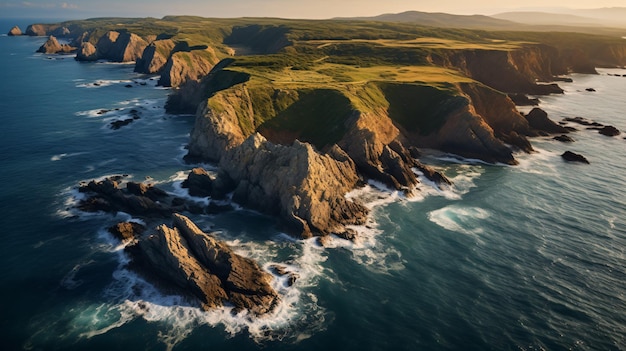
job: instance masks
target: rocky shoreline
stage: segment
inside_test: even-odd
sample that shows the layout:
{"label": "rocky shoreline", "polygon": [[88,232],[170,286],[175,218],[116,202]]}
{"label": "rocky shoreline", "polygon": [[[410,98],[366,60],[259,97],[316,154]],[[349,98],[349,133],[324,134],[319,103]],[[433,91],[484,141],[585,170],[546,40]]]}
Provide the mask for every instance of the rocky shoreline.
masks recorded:
{"label": "rocky shoreline", "polygon": [[[211,198],[209,207],[173,196],[149,184],[129,182],[121,176],[81,184],[79,190],[88,196],[76,206],[83,211],[125,212],[148,221],[150,230],[131,222],[118,224],[110,231],[128,244],[125,250],[131,258],[131,268],[153,278],[165,287],[195,298],[205,310],[229,304],[257,315],[271,312],[281,298],[271,286],[272,276],[252,261],[235,254],[223,243],[205,233],[180,213],[205,214],[230,210],[229,206],[215,201],[229,199],[240,205],[278,218],[282,230],[298,238],[320,237],[320,243],[331,234],[349,240],[358,240],[358,233],[350,227],[365,224],[370,210],[357,200],[345,198],[347,193],[372,180],[412,197],[425,177],[442,188],[451,184],[445,175],[418,161],[420,148],[430,148],[492,163],[516,165],[515,152],[533,152],[530,137],[557,135],[563,142],[574,129],[551,121],[545,112],[537,108],[525,115],[519,113],[512,98],[524,104],[535,104],[526,95],[560,94],[564,91],[555,83],[560,75],[573,71],[593,73],[592,59],[583,55],[577,60],[560,55],[555,48],[540,44],[525,44],[514,50],[444,50],[430,53],[424,58],[428,64],[458,72],[469,79],[437,86],[413,82],[373,81],[332,90],[326,87],[290,87],[273,83],[253,84],[253,76],[237,67],[237,58],[224,47],[175,41],[166,33],[142,36],[125,30],[101,31],[55,25],[30,25],[26,35],[50,36],[39,51],[48,54],[76,52],[77,61],[111,60],[117,62],[135,62],[135,71],[160,75],[159,85],[177,87],[168,98],[167,110],[171,113],[195,113],[195,123],[190,135],[187,159],[213,162],[220,167],[216,177],[199,168],[192,170],[184,185],[191,195]],[[286,129],[277,124],[265,123],[273,117],[284,116],[283,124],[290,124],[288,111],[301,111],[329,103],[339,115],[325,126],[334,133],[332,138],[320,137],[300,128]],[[291,44],[283,34],[269,40],[272,54]],[[605,135],[619,135],[619,131],[609,126],[589,125]],[[581,155],[568,152],[563,155],[564,160],[590,163]],[[626,50],[614,50],[616,62],[626,61]],[[128,119],[111,125],[114,130],[132,122]],[[417,103],[424,95],[429,97],[427,107]],[[68,40],[69,44],[59,44],[57,37]],[[571,120],[583,125],[585,120]]]}

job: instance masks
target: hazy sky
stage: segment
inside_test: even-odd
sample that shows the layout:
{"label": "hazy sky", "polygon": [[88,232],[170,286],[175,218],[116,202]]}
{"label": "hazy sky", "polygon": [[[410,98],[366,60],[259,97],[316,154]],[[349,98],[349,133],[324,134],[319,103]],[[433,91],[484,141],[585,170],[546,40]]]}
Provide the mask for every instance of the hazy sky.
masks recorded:
{"label": "hazy sky", "polygon": [[592,8],[626,6],[626,0],[526,0],[506,3],[501,0],[473,0],[469,1],[449,0],[311,0],[304,1],[292,0],[230,0],[224,1],[208,0],[72,0],[65,2],[37,0],[28,1],[0,1],[0,18],[17,17],[51,17],[80,18],[102,16],[110,16],[143,17],[148,16],[161,17],[167,14],[179,14],[198,15],[206,17],[238,17],[242,16],[300,18],[328,18],[340,16],[367,16],[413,10],[432,12],[445,12],[457,14],[491,14],[513,10],[529,10],[565,7],[570,8]]}

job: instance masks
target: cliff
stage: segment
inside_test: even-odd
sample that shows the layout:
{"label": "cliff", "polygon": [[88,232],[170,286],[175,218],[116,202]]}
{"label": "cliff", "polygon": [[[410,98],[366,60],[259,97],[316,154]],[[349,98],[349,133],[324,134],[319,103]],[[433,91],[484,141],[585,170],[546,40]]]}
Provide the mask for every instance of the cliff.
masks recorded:
{"label": "cliff", "polygon": [[186,52],[176,52],[170,56],[163,68],[158,84],[162,86],[171,87],[176,87],[187,81],[198,81],[208,73],[218,61],[214,51],[210,48]]}
{"label": "cliff", "polygon": [[110,31],[98,39],[96,46],[88,42],[83,42],[80,49],[77,53],[76,60],[81,61],[92,61],[104,59],[116,62],[132,62],[140,58],[146,46],[148,45],[146,41],[134,33],[124,32]]}
{"label": "cliff", "polygon": [[151,42],[144,50],[141,57],[136,61],[135,71],[140,73],[153,74],[161,72],[161,71],[166,64],[176,44],[170,39],[164,39],[162,40],[156,40]]}

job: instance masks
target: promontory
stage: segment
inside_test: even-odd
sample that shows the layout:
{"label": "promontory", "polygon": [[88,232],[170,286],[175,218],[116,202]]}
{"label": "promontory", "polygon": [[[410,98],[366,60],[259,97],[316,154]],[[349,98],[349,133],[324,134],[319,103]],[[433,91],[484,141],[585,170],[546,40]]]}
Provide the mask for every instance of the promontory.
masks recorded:
{"label": "promontory", "polygon": [[[107,18],[28,26],[27,35],[50,36],[42,52],[76,50],[76,61],[135,62],[135,72],[159,76],[159,85],[172,87],[166,106],[167,112],[194,115],[195,123],[191,131],[186,159],[195,166],[185,184],[191,195],[229,201],[277,217],[283,230],[297,237],[336,235],[349,240],[359,240],[353,226],[365,224],[370,209],[346,194],[371,180],[411,197],[426,179],[443,187],[450,183],[444,175],[419,161],[423,149],[432,149],[490,163],[516,165],[515,153],[534,151],[528,137],[569,133],[538,109],[526,116],[518,112],[514,101],[534,101],[537,96],[563,93],[557,82],[570,72],[595,73],[595,67],[626,66],[626,42],[618,36],[563,32],[466,29],[460,17],[459,24],[438,28],[418,24],[354,20],[294,20],[261,18],[217,19],[181,16],[158,18]],[[151,236],[129,236],[138,242],[128,249],[140,268],[165,260],[173,264],[159,270],[163,277],[179,287],[191,289],[204,306],[217,306],[228,300],[259,314],[268,312],[278,299],[265,274],[255,264],[237,256],[176,212],[206,213],[210,209],[199,209],[141,184],[132,185],[124,194],[113,179],[104,183],[90,183],[83,188],[97,194],[81,206],[101,211],[136,210],[143,217],[172,218],[173,227],[164,222]],[[241,279],[236,267],[245,267],[245,286],[230,280],[230,272]],[[218,171],[212,174],[196,166],[202,161],[218,165]],[[207,250],[216,254],[209,260],[201,255]],[[55,38],[63,39],[67,44],[64,50]],[[185,248],[185,252],[171,251],[171,247]],[[231,262],[227,268],[217,257]],[[133,228],[133,224],[121,224],[121,228]]]}

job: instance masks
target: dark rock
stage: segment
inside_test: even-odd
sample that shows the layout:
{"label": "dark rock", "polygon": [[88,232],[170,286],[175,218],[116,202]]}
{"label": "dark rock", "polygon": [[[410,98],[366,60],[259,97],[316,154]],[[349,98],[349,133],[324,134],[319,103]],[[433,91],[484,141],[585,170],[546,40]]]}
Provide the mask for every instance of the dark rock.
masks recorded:
{"label": "dark rock", "polygon": [[585,90],[589,92],[595,92],[597,91],[593,88],[586,88]]}
{"label": "dark rock", "polygon": [[530,98],[525,94],[508,94],[509,98],[514,102],[516,106],[535,106],[539,105],[539,99],[535,98]]}
{"label": "dark rock", "polygon": [[131,88],[134,87],[130,84],[126,84],[125,87],[127,88]]}
{"label": "dark rock", "polygon": [[300,277],[297,273],[289,271],[288,268],[282,265],[274,264],[269,267],[270,270],[277,275],[282,276],[287,276],[287,283],[286,281],[287,286],[293,286],[297,279],[301,278]]}
{"label": "dark rock", "polygon": [[566,82],[570,83],[573,82],[573,79],[568,77],[554,77],[553,80],[557,82]]}
{"label": "dark rock", "polygon": [[568,133],[568,131],[563,127],[549,119],[546,112],[539,108],[533,108],[525,117],[528,121],[530,127],[536,130],[541,131],[552,134],[557,133]]}
{"label": "dark rock", "polygon": [[182,183],[182,188],[188,188],[190,196],[205,197],[211,196],[213,185],[213,179],[204,169],[200,168],[194,168],[189,174],[187,179]]}
{"label": "dark rock", "polygon": [[414,166],[428,179],[434,182],[439,185],[444,184],[451,185],[452,183],[446,176],[430,167],[423,164],[419,162]]}
{"label": "dark rock", "polygon": [[109,126],[110,126],[111,129],[116,130],[120,129],[120,128],[128,125],[133,122],[134,122],[134,119],[130,118],[130,119],[119,120],[111,122]]}
{"label": "dark rock", "polygon": [[[90,181],[88,184],[80,186],[79,191],[90,195],[87,199],[80,201],[77,207],[82,210],[87,212],[102,211],[114,213],[120,211],[128,213],[134,216],[155,217],[161,217],[170,215],[173,211],[171,207],[168,203],[171,199],[160,195],[162,190],[151,187],[146,188],[144,195],[137,195],[130,192],[127,188],[123,190],[120,187],[121,177],[112,177],[99,181]],[[149,197],[161,200],[157,202]],[[131,185],[131,189],[135,186]]]}
{"label": "dark rock", "polygon": [[560,136],[556,136],[552,139],[562,142],[574,142],[574,139],[566,135],[561,135]]}
{"label": "dark rock", "polygon": [[608,125],[600,129],[599,128],[599,133],[603,135],[612,137],[620,134],[620,131],[616,128],[612,126],[608,126]]}
{"label": "dark rock", "polygon": [[586,126],[601,127],[605,126],[602,124],[597,122],[591,121],[582,117],[578,117],[570,118],[572,117],[570,117],[564,118],[564,121],[571,122]]}
{"label": "dark rock", "polygon": [[158,201],[163,199],[169,196],[166,192],[149,184],[133,182],[128,182],[126,185],[128,192],[134,195],[141,196],[145,196],[149,198],[154,201]]}
{"label": "dark rock", "polygon": [[589,161],[583,156],[579,154],[574,153],[570,151],[567,151],[560,156],[567,161],[574,162],[578,162],[582,163],[589,164]]}

